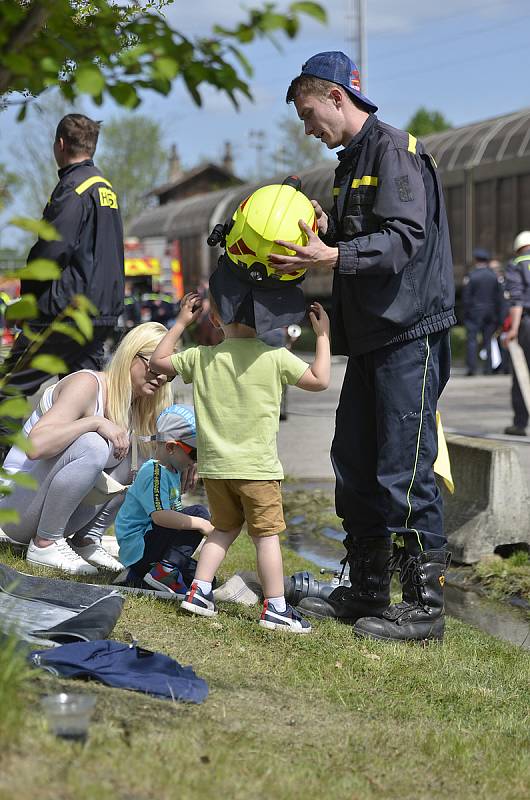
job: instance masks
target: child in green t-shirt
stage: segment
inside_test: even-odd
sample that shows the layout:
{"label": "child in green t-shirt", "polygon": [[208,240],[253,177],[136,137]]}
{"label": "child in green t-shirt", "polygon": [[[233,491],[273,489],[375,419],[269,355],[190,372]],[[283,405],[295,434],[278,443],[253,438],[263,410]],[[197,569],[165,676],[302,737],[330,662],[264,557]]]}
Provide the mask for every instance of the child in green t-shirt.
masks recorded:
{"label": "child in green t-shirt", "polygon": [[175,324],[158,345],[151,358],[151,370],[171,376],[180,374],[185,383],[193,383],[197,431],[198,470],[205,483],[214,530],[209,536],[201,552],[194,580],[181,607],[198,615],[211,616],[217,615],[212,590],[212,581],[230,546],[239,534],[244,522],[256,547],[258,571],[265,599],[259,625],[269,629],[281,629],[299,633],[310,633],[311,625],[284,601],[283,562],[278,535],[285,530],[280,485],[283,473],[278,457],[276,444],[282,388],[287,383],[309,391],[322,391],[329,386],[330,372],[329,317],[319,303],[312,303],[309,316],[316,337],[316,353],[312,365],[308,364],[284,348],[269,347],[257,338],[255,328],[242,322],[223,323],[213,296],[211,304],[211,317],[214,324],[223,330],[225,339],[220,345],[194,347],[175,354],[175,347],[185,328],[195,320],[201,309],[199,294],[189,293],[182,299],[180,312]]}

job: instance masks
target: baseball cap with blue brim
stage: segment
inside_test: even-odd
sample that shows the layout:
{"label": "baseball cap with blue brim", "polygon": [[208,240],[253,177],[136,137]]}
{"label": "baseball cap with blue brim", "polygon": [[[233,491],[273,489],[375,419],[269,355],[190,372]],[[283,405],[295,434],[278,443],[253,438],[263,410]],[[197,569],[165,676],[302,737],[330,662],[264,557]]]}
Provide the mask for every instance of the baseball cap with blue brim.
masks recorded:
{"label": "baseball cap with blue brim", "polygon": [[301,74],[308,75],[340,85],[359,101],[371,112],[375,112],[378,108],[374,103],[360,92],[360,77],[358,68],[352,60],[344,53],[340,51],[326,51],[313,56],[303,64]]}
{"label": "baseball cap with blue brim", "polygon": [[195,417],[193,407],[185,405],[175,404],[163,410],[158,417],[156,423],[157,433],[150,438],[157,441],[180,441],[192,448],[196,448],[197,444],[196,439],[197,435]]}

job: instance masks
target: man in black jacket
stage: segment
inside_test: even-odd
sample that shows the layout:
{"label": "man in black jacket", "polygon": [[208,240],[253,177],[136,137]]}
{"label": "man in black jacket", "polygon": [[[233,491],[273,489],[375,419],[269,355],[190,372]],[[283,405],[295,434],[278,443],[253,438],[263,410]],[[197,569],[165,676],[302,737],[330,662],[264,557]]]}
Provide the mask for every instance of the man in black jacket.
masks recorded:
{"label": "man in black jacket", "polygon": [[[97,370],[102,369],[104,343],[111,333],[123,309],[124,279],[123,231],[116,193],[108,180],[102,176],[92,160],[98,139],[100,124],[81,114],[69,114],[59,122],[53,147],[54,154],[59,170],[59,180],[44,210],[43,219],[54,226],[61,238],[57,241],[46,241],[39,238],[28,255],[28,264],[37,259],[50,259],[59,265],[62,274],[57,279],[45,281],[21,280],[21,294],[31,294],[36,297],[39,315],[29,326],[34,334],[42,333],[71,302],[75,294],[85,295],[99,311],[93,320],[94,334],[93,339],[82,344],[65,334],[55,333],[46,341],[44,352],[62,357],[70,372],[85,368]],[[27,355],[32,342],[21,332],[4,366],[4,373],[10,373],[9,388],[25,395],[33,394],[50,375],[30,366]]]}
{"label": "man in black jacket", "polygon": [[[317,137],[331,149],[342,146],[335,175],[332,211],[328,216],[314,200],[320,236],[300,222],[309,239],[305,247],[284,243],[296,253],[292,256],[271,255],[270,262],[281,271],[310,267],[333,273],[332,336],[334,352],[349,357],[338,409],[331,455],[336,478],[336,508],[343,521],[351,587],[320,589],[319,596],[303,599],[299,606],[312,613],[353,622],[357,635],[390,640],[442,639],[444,628],[443,588],[448,557],[443,529],[442,502],[432,468],[437,455],[436,405],[449,374],[450,357],[448,331],[455,322],[452,260],[441,186],[434,162],[414,136],[383,123],[375,116],[376,106],[360,92],[359,75],[354,63],[341,52],[327,52],[310,58],[288,88],[287,102],[293,102],[307,134]],[[404,601],[391,607],[389,593],[391,569],[399,567]],[[391,533],[401,536],[405,546],[392,557]]]}

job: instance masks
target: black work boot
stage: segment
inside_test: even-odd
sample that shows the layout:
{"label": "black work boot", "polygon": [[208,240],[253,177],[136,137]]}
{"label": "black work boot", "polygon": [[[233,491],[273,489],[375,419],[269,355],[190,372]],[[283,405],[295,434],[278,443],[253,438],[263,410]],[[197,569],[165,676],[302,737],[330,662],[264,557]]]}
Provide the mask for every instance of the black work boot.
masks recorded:
{"label": "black work boot", "polygon": [[378,616],[390,605],[390,561],[392,554],[392,545],[390,539],[379,537],[372,537],[354,540],[348,535],[344,542],[348,552],[346,558],[350,568],[350,586],[342,585],[337,587],[315,581],[316,586],[310,586],[311,593],[297,603],[297,607],[301,612],[312,616],[336,618],[346,622],[353,622],[363,616]]}
{"label": "black work boot", "polygon": [[367,638],[394,641],[409,641],[442,640],[444,633],[444,610],[443,589],[445,581],[445,573],[450,561],[450,554],[443,550],[430,550],[409,557],[403,556],[400,574],[400,579],[402,586],[403,599],[400,603],[389,606],[379,618],[374,615],[359,619],[354,626],[354,631],[357,635]]}

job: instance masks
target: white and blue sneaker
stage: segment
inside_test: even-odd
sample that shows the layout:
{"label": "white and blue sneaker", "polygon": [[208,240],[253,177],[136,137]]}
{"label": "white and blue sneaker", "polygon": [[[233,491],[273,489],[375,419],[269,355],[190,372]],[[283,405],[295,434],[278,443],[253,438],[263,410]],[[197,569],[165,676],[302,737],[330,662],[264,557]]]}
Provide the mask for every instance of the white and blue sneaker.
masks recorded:
{"label": "white and blue sneaker", "polygon": [[283,630],[295,633],[305,634],[310,633],[312,629],[310,623],[306,620],[294,609],[288,603],[284,612],[277,611],[273,604],[269,600],[265,599],[261,616],[259,620],[259,625],[270,630]]}
{"label": "white and blue sneaker", "polygon": [[185,598],[181,605],[182,608],[192,613],[203,616],[210,617],[217,615],[217,611],[215,605],[213,591],[211,591],[207,594],[204,594],[198,584],[194,581],[186,594]]}

